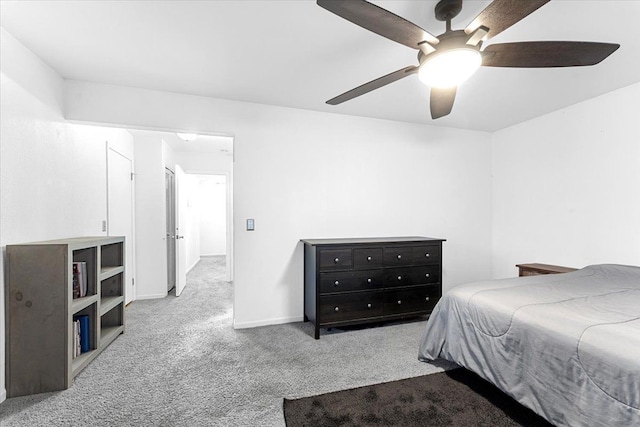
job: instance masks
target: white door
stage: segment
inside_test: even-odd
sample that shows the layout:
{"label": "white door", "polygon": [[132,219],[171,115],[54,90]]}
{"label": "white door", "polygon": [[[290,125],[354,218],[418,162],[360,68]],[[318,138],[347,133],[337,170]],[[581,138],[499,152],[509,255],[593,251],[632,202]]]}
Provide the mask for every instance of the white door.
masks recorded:
{"label": "white door", "polygon": [[180,295],[186,285],[186,244],[185,240],[188,202],[187,198],[188,194],[187,181],[184,172],[180,166],[176,164],[175,171],[176,205],[176,228],[175,232],[176,244],[176,297]]}
{"label": "white door", "polygon": [[166,207],[166,232],[167,254],[167,294],[176,287],[176,243],[175,234],[176,229],[175,212],[176,205],[175,198],[175,185],[174,172],[168,169],[165,169],[165,185]]}
{"label": "white door", "polygon": [[124,292],[126,305],[135,299],[134,276],[133,213],[134,212],[133,199],[132,161],[128,158],[112,149],[107,149],[107,155],[108,217],[107,226],[107,232],[109,236],[125,236],[125,249],[126,265],[124,281]]}

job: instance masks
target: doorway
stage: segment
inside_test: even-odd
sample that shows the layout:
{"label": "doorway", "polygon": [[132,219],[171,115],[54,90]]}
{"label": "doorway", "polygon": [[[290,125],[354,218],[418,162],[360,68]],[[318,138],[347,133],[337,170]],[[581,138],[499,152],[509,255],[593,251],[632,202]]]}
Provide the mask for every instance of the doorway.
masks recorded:
{"label": "doorway", "polygon": [[191,240],[197,240],[197,244],[192,244],[190,254],[188,258],[188,269],[193,268],[199,259],[205,257],[216,257],[223,260],[225,267],[226,281],[232,281],[232,245],[233,241],[232,228],[232,193],[230,172],[191,172],[187,171],[190,184],[190,193],[192,197],[190,227],[192,231]]}

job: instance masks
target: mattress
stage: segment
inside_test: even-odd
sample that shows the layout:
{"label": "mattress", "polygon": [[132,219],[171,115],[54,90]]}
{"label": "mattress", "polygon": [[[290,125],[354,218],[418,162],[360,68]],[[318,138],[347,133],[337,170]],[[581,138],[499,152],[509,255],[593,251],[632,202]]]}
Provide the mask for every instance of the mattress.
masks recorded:
{"label": "mattress", "polygon": [[425,361],[444,358],[475,372],[552,423],[559,426],[640,426],[640,267],[613,265],[593,265],[570,273],[533,276],[471,283],[454,288],[441,299],[428,320],[419,348],[419,359]]}

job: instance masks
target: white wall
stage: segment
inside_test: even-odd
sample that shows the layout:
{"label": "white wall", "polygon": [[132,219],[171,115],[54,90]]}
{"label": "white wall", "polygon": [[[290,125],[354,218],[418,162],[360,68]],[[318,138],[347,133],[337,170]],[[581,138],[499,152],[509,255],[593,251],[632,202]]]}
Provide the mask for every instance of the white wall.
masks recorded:
{"label": "white wall", "polygon": [[518,275],[514,265],[518,263],[537,262],[579,267],[597,263],[614,263],[640,265],[640,119],[640,84],[636,84],[495,133],[493,139],[493,273],[496,278]]}
{"label": "white wall", "polygon": [[225,175],[198,175],[198,195],[200,216],[199,217],[200,233],[199,237],[200,245],[200,255],[204,256],[213,255],[225,255],[227,242],[226,235],[226,198],[227,194],[226,179]]}
{"label": "white wall", "polygon": [[[2,268],[6,244],[90,235],[97,236],[106,234],[102,231],[102,221],[107,219],[107,203],[106,148],[108,144],[126,151],[130,149],[132,142],[130,133],[122,130],[76,125],[65,122],[61,111],[63,87],[63,79],[4,30],[0,30],[2,55],[0,79],[0,242],[2,248]],[[5,399],[5,358],[4,271],[0,269],[0,377],[0,401]]]}
{"label": "white wall", "polygon": [[68,119],[93,121],[163,129],[190,129],[196,132],[234,135],[234,223],[240,225],[248,218],[256,218],[256,232],[247,232],[238,226],[235,230],[234,315],[236,328],[299,320],[303,316],[302,253],[299,238],[366,236],[421,235],[447,238],[444,253],[444,290],[459,283],[491,277],[491,138],[484,133],[337,115],[177,94],[72,81],[66,81],[66,112]]}

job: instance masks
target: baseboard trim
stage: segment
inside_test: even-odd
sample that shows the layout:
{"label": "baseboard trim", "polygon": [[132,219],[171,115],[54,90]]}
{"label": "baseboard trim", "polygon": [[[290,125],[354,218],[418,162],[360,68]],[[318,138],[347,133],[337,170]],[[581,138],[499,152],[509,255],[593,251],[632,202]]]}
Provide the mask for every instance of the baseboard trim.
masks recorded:
{"label": "baseboard trim", "polygon": [[202,260],[198,259],[197,261],[192,264],[188,269],[187,267],[186,273],[188,274],[192,269],[196,267],[196,265]]}
{"label": "baseboard trim", "polygon": [[136,300],[140,300],[155,299],[163,298],[167,296],[167,294],[152,294],[150,295],[138,295],[136,296]]}
{"label": "baseboard trim", "polygon": [[0,393],[0,403],[1,403],[5,401],[7,396],[6,389],[3,388]]}
{"label": "baseboard trim", "polygon": [[299,322],[303,321],[303,317],[289,317],[285,318],[279,318],[256,321],[244,322],[239,322],[234,319],[234,329],[242,329],[273,325],[283,324],[290,323]]}

